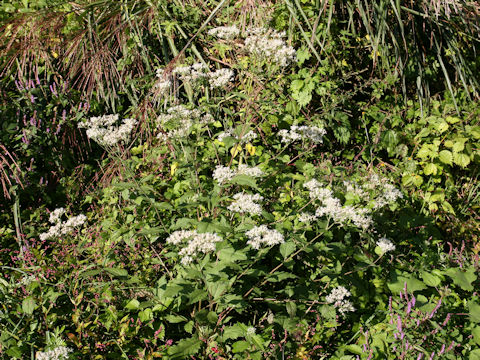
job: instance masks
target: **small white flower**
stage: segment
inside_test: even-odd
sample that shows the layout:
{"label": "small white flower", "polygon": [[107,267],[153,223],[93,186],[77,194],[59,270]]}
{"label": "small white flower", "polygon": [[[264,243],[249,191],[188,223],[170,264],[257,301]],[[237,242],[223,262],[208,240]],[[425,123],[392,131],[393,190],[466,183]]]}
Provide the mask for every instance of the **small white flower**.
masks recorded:
{"label": "small white flower", "polygon": [[194,230],[192,231],[180,230],[173,233],[167,238],[166,242],[174,245],[178,245],[186,242],[186,245],[179,251],[179,255],[182,256],[181,262],[184,266],[190,264],[198,255],[202,253],[204,254],[215,251],[215,243],[222,241],[221,237],[214,233],[198,233]]}
{"label": "small white flower", "polygon": [[68,359],[68,354],[74,350],[64,346],[59,346],[54,349],[49,351],[43,352],[42,351],[36,352],[36,360],[64,360]]}
{"label": "small white flower", "polygon": [[275,230],[268,229],[267,225],[261,225],[257,226],[246,232],[246,236],[250,239],[246,243],[250,245],[255,249],[261,249],[262,245],[269,246],[273,246],[284,242],[284,238],[282,234]]}
{"label": "small white flower", "polygon": [[334,303],[347,297],[351,296],[351,294],[345,287],[341,286],[339,286],[331,291],[331,292],[326,298],[327,303]]}
{"label": "small white flower", "polygon": [[213,179],[215,180],[220,184],[222,184],[226,182],[231,180],[236,174],[233,170],[228,167],[220,165],[217,165],[213,173]]}
{"label": "small white flower", "polygon": [[228,210],[235,212],[242,213],[246,213],[256,215],[260,215],[262,211],[261,205],[255,202],[263,200],[262,196],[258,194],[253,194],[238,193],[233,196],[235,201],[228,206]]}
{"label": "small white flower", "polygon": [[86,216],[82,214],[68,218],[66,221],[61,222],[61,216],[65,213],[65,209],[59,208],[51,212],[49,221],[54,224],[50,227],[48,231],[39,235],[40,240],[43,241],[53,238],[68,234],[72,232],[77,228],[81,226],[86,222],[87,218]]}
{"label": "small white flower", "polygon": [[258,135],[252,130],[251,130],[241,136],[236,138],[240,140],[240,144],[245,144],[250,142],[258,137]]}
{"label": "small white flower", "polygon": [[279,32],[262,28],[251,28],[247,30],[248,37],[245,40],[245,49],[252,55],[262,60],[267,60],[280,66],[284,67],[293,61],[296,61],[296,53],[294,48],[287,45],[283,39],[286,36],[284,32]]}
{"label": "small white flower", "polygon": [[281,129],[278,134],[282,137],[281,142],[285,143],[289,143],[294,142],[298,140],[305,139],[312,141],[314,143],[323,143],[323,137],[326,133],[326,129],[315,126],[302,126],[292,125],[290,130]]}
{"label": "small white flower", "polygon": [[156,82],[155,86],[158,91],[159,95],[163,95],[167,93],[170,89],[172,86],[171,76],[167,74],[166,73],[164,69],[158,68],[156,71],[156,75],[159,80]]}
{"label": "small white flower", "polygon": [[88,138],[90,138],[102,146],[112,146],[129,141],[130,135],[137,123],[137,120],[133,119],[124,119],[121,125],[115,126],[119,118],[118,113],[114,115],[106,115],[99,117],[92,117],[85,122],[79,122],[78,127],[87,129],[86,133]]}
{"label": "small white flower", "polygon": [[234,73],[232,69],[222,68],[224,69],[215,70],[217,71],[208,73],[209,83],[211,88],[217,88],[226,86],[228,83],[232,81],[234,77]]}
{"label": "small white flower", "polygon": [[157,119],[157,124],[166,129],[167,133],[159,133],[157,136],[160,140],[186,138],[190,133],[191,128],[194,122],[200,122],[201,111],[194,109],[191,110],[182,105],[179,105],[168,108],[166,113],[159,115]]}
{"label": "small white flower", "polygon": [[255,177],[260,177],[263,175],[263,171],[260,168],[256,167],[249,167],[248,165],[244,164],[240,164],[238,167],[236,175],[245,175]]}
{"label": "small white flower", "polygon": [[300,222],[309,223],[316,220],[317,218],[317,216],[313,214],[305,212],[299,215],[298,219]]}
{"label": "small white flower", "polygon": [[222,39],[229,40],[230,40],[237,37],[238,36],[240,32],[238,28],[234,25],[232,26],[222,26],[211,29],[208,31],[208,35],[213,36],[215,36]]}
{"label": "small white flower", "polygon": [[172,74],[178,76],[182,81],[189,82],[194,82],[198,80],[201,80],[207,77],[208,68],[205,64],[201,63],[196,63],[188,67],[184,65],[175,68],[172,72]]}
{"label": "small white flower", "polygon": [[382,237],[376,242],[377,246],[381,249],[382,253],[386,253],[392,251],[394,251],[396,248],[394,244],[388,239],[386,237]]}
{"label": "small white flower", "polygon": [[182,241],[195,235],[197,233],[194,231],[179,230],[172,233],[166,240],[167,243],[170,243],[176,245],[182,242]]}
{"label": "small white flower", "polygon": [[62,220],[60,220],[62,216],[65,212],[65,209],[63,208],[57,208],[57,209],[50,213],[49,222],[53,224],[60,222]]}
{"label": "small white flower", "polygon": [[246,333],[248,336],[252,336],[255,335],[256,331],[256,328],[254,327],[248,327],[246,331]]}
{"label": "small white flower", "polygon": [[346,298],[351,296],[351,294],[344,286],[340,286],[332,290],[332,291],[326,298],[327,303],[330,303],[334,305],[343,316],[347,312],[351,312],[356,311],[352,303]]}
{"label": "small white flower", "polygon": [[220,185],[231,180],[237,175],[245,175],[255,177],[259,177],[263,175],[263,172],[257,167],[250,167],[244,164],[240,164],[237,170],[234,170],[228,167],[220,165],[217,165],[213,173],[213,179],[217,181]]}

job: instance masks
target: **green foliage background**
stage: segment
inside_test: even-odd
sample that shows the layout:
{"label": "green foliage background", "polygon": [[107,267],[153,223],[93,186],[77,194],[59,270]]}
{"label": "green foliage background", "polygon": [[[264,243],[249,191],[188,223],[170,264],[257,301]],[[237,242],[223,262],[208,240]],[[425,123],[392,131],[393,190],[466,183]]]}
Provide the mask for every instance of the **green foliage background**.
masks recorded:
{"label": "green foliage background", "polygon": [[[0,1],[0,178],[3,196],[0,205],[0,359],[34,359],[36,353],[64,345],[72,349],[71,359],[214,359],[413,359],[422,358],[480,359],[480,303],[478,299],[480,114],[478,102],[479,60],[479,5],[475,2],[414,1],[324,1],[316,0],[248,1],[112,0],[73,1]],[[376,232],[324,218],[310,224],[300,223],[299,215],[313,206],[303,185],[314,177],[325,184],[344,205],[372,208],[383,189],[371,189],[368,202],[346,188],[345,181],[363,184],[375,173],[401,190],[404,198],[373,213]],[[297,61],[286,67],[247,54],[241,40],[219,41],[206,33],[215,26],[236,24],[242,32],[253,26],[285,31],[287,42],[296,49]],[[156,70],[198,62],[235,71],[235,80],[223,91],[178,81],[168,96],[158,96]],[[76,126],[85,119],[115,113],[140,120],[129,143],[104,150]],[[160,141],[157,119],[168,107],[179,104],[213,115],[212,124],[195,124],[184,140]],[[181,265],[178,249],[165,241],[172,232],[182,229],[216,233],[223,238],[214,252],[202,256],[190,266]],[[41,242],[38,235],[48,230],[49,212],[64,206],[69,214],[86,213],[89,224],[70,235]],[[293,125],[319,126],[327,130],[321,145],[304,141],[285,146],[276,133]],[[245,232],[262,223],[284,234],[285,243],[258,250],[246,245]],[[260,193],[264,198],[262,216],[236,214],[228,210],[235,192]],[[256,165],[266,174],[261,178],[239,175],[223,186],[211,178],[216,165]],[[356,311],[343,315],[324,299],[336,286],[346,286]],[[375,242],[384,235],[397,246],[394,253],[381,254]],[[252,129],[258,138],[242,144],[241,137]],[[230,128],[234,132],[220,142],[218,134]]]}

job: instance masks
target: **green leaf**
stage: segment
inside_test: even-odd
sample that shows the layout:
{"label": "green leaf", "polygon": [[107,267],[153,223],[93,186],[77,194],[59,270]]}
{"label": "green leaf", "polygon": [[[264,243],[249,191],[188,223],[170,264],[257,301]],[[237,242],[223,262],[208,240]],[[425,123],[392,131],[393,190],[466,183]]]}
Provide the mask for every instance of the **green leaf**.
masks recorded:
{"label": "green leaf", "polygon": [[433,274],[426,271],[421,271],[421,276],[424,281],[425,284],[432,287],[436,287],[441,284],[441,279],[437,276]]}
{"label": "green leaf", "polygon": [[165,317],[165,321],[166,320],[170,323],[175,323],[186,322],[188,319],[186,317],[178,315],[174,315],[170,314]]}
{"label": "green leaf", "polygon": [[457,153],[463,151],[465,147],[465,143],[466,139],[462,139],[464,140],[457,141],[453,144],[453,148],[452,149],[454,153],[457,152]]}
{"label": "green leaf", "polygon": [[218,320],[218,316],[214,311],[210,311],[207,316],[207,318],[208,322],[212,324],[216,324]]}
{"label": "green leaf", "polygon": [[240,325],[236,324],[232,326],[227,326],[224,328],[223,337],[225,340],[230,339],[235,339],[243,336],[245,331],[244,330]]}
{"label": "green leaf", "polygon": [[31,297],[26,297],[22,302],[22,310],[25,314],[30,315],[32,314],[36,307],[36,303],[34,299]]}
{"label": "green leaf", "polygon": [[177,344],[173,346],[168,349],[168,353],[172,359],[183,359],[190,358],[191,355],[195,355],[200,349],[202,344],[202,341],[196,338],[192,338],[188,339],[184,339],[180,340]]}
{"label": "green leaf", "polygon": [[472,283],[477,279],[477,275],[475,274],[475,270],[472,266],[465,271],[461,269],[457,268],[449,268],[445,273],[453,280],[454,284],[460,286],[463,290],[468,291],[473,291],[474,289]]}
{"label": "green leaf", "polygon": [[293,320],[296,314],[297,308],[296,304],[293,302],[287,302],[286,304],[286,308],[287,312]]}
{"label": "green leaf", "polygon": [[407,284],[407,291],[411,293],[422,290],[427,289],[427,286],[421,281],[409,274],[408,277],[394,273],[392,277],[392,281],[387,284],[388,288],[394,293],[397,294],[404,289],[406,282]]}
{"label": "green leaf", "polygon": [[312,97],[311,91],[307,90],[304,90],[297,93],[293,93],[292,96],[298,103],[300,107],[302,107],[306,105],[311,101]]}
{"label": "green leaf", "polygon": [[453,155],[453,159],[454,163],[464,168],[470,163],[470,159],[469,156],[463,153],[455,153],[454,151]]}
{"label": "green leaf", "polygon": [[128,276],[128,272],[124,269],[118,268],[104,268],[105,271],[112,275],[116,277],[126,277]]}
{"label": "green leaf", "polygon": [[249,186],[253,188],[257,188],[257,185],[255,180],[253,177],[246,175],[237,175],[231,179],[231,183],[244,186]]}
{"label": "green leaf", "polygon": [[362,349],[359,345],[353,344],[352,345],[348,345],[344,346],[345,350],[349,352],[357,355],[361,355],[363,354],[363,350]]}
{"label": "green leaf", "polygon": [[22,353],[21,349],[17,346],[13,346],[9,348],[8,349],[6,352],[7,355],[11,357],[11,359],[19,358],[20,360],[22,357]]}
{"label": "green leaf", "polygon": [[297,80],[299,79],[292,81],[291,86],[290,84],[290,89],[295,93],[299,92],[304,85],[304,80]]}
{"label": "green leaf", "polygon": [[424,174],[427,175],[432,175],[430,174],[436,175],[437,171],[437,169],[436,165],[432,163],[429,163],[425,165],[424,170]]}
{"label": "green leaf", "polygon": [[250,345],[247,341],[238,341],[233,344],[232,349],[233,353],[239,353],[244,351],[248,349]]}
{"label": "green leaf", "polygon": [[479,345],[480,345],[480,326],[476,326],[472,331],[473,338],[475,342]]}
{"label": "green leaf", "polygon": [[134,299],[132,299],[125,305],[125,309],[130,310],[135,310],[139,308],[140,302],[138,300]]}
{"label": "green leaf", "polygon": [[453,156],[450,150],[442,150],[441,152],[440,150],[439,157],[440,161],[445,164],[452,165],[453,160]]}
{"label": "green leaf", "polygon": [[475,349],[471,351],[469,355],[469,360],[480,360],[480,349]]}
{"label": "green leaf", "polygon": [[140,320],[143,322],[145,322],[149,321],[153,319],[153,314],[152,309],[148,308],[144,309],[145,310],[140,311],[138,315]]}
{"label": "green leaf", "polygon": [[292,241],[288,241],[286,242],[281,244],[280,247],[280,252],[281,254],[284,258],[285,259],[291,254],[295,251],[296,247],[294,243]]}
{"label": "green leaf", "polygon": [[437,131],[438,130],[441,133],[446,132],[444,131],[448,130],[449,126],[447,122],[443,120],[442,120],[438,122],[435,127]]}

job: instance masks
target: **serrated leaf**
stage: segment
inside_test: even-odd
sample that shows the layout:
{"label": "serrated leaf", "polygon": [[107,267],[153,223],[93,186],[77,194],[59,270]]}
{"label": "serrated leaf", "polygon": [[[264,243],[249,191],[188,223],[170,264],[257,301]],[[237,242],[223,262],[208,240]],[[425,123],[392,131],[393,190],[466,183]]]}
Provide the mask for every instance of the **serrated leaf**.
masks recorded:
{"label": "serrated leaf", "polygon": [[442,150],[441,152],[440,150],[439,157],[440,161],[445,164],[452,165],[453,161],[453,156],[450,150]]}
{"label": "serrated leaf", "polygon": [[480,349],[475,349],[471,351],[469,355],[469,360],[480,360]]}
{"label": "serrated leaf", "polygon": [[473,338],[475,342],[479,345],[480,345],[480,326],[476,326],[472,331]]}
{"label": "serrated leaf", "polygon": [[280,247],[280,252],[284,259],[285,259],[291,254],[295,251],[296,247],[294,243],[292,241],[288,241],[286,242],[281,244]]}
{"label": "serrated leaf", "polygon": [[236,324],[232,326],[227,326],[224,328],[223,337],[225,340],[230,339],[235,339],[243,336],[244,334],[244,329],[240,326],[237,324]]}
{"label": "serrated leaf", "polygon": [[466,139],[462,139],[462,140],[455,141],[454,145],[453,143],[453,149],[452,147],[453,152],[459,152],[463,151],[465,147],[465,143]]}
{"label": "serrated leaf", "polygon": [[391,293],[397,294],[404,289],[405,283],[407,283],[407,288],[408,292],[414,293],[416,291],[420,291],[426,289],[427,287],[423,282],[410,275],[408,277],[401,275],[394,274],[391,282],[387,283],[388,288],[393,292]]}
{"label": "serrated leaf", "polygon": [[22,302],[22,310],[25,314],[30,315],[32,314],[36,307],[36,303],[34,299],[31,297],[26,297]]}
{"label": "serrated leaf", "polygon": [[293,93],[292,96],[298,103],[300,107],[302,107],[306,105],[311,101],[312,97],[312,95],[310,91],[308,90],[304,90],[297,93]]}
{"label": "serrated leaf", "polygon": [[468,303],[469,315],[471,321],[476,323],[480,323],[480,304],[478,304],[474,301],[473,300]]}
{"label": "serrated leaf", "polygon": [[424,170],[424,174],[427,175],[432,175],[430,174],[436,175],[437,171],[437,169],[436,165],[432,163],[429,163],[425,165]]}
{"label": "serrated leaf", "polygon": [[128,276],[128,272],[124,269],[118,268],[104,268],[105,271],[112,275],[116,277],[126,277]]}
{"label": "serrated leaf", "polygon": [[363,354],[363,350],[362,349],[359,345],[353,344],[352,345],[348,345],[344,346],[345,350],[349,352],[357,355],[361,355]]}
{"label": "serrated leaf", "polygon": [[470,159],[469,156],[463,153],[455,153],[454,151],[453,155],[453,159],[454,163],[464,168],[470,163]]}
{"label": "serrated leaf", "polygon": [[441,133],[446,132],[444,131],[448,130],[449,126],[447,122],[443,120],[442,120],[438,122],[435,127],[437,131],[439,131]]}
{"label": "serrated leaf", "polygon": [[244,341],[238,341],[233,344],[232,349],[233,353],[238,353],[242,352],[246,350],[250,347],[250,344],[248,342]]}
{"label": "serrated leaf", "polygon": [[444,273],[447,275],[453,280],[454,284],[460,286],[463,290],[468,291],[473,291],[474,288],[472,284],[477,278],[474,267],[471,267],[464,271],[458,268],[450,268]]}
{"label": "serrated leaf", "polygon": [[287,302],[286,304],[286,308],[287,312],[293,320],[296,314],[297,308],[296,304],[293,302]]}
{"label": "serrated leaf", "polygon": [[425,284],[432,287],[436,287],[441,284],[441,279],[437,276],[434,274],[430,273],[426,271],[421,271],[421,276]]}
{"label": "serrated leaf", "polygon": [[139,308],[140,304],[141,303],[137,300],[135,299],[131,299],[125,306],[125,309],[130,310],[135,310]]}
{"label": "serrated leaf", "polygon": [[183,339],[179,341],[176,345],[172,346],[168,349],[168,353],[172,359],[185,359],[190,358],[191,355],[195,355],[200,349],[202,344],[202,341],[196,338],[192,338],[188,339]]}
{"label": "serrated leaf", "polygon": [[185,322],[188,320],[187,318],[183,316],[175,315],[170,314],[165,317],[165,320],[169,322],[170,323],[176,323]]}
{"label": "serrated leaf", "polygon": [[304,81],[302,80],[297,80],[299,79],[292,81],[291,86],[290,84],[290,89],[295,93],[299,92],[304,85]]}

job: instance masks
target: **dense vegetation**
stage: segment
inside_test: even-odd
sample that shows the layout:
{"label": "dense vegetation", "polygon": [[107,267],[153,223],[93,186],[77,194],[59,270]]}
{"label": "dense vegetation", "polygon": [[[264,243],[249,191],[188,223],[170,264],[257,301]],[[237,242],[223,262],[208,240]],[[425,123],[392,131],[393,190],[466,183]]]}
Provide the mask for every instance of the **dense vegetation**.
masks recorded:
{"label": "dense vegetation", "polygon": [[479,239],[480,219],[480,109],[479,96],[480,4],[450,0],[389,1],[259,0],[97,0],[5,0],[0,2],[0,183],[0,359],[480,359]]}

